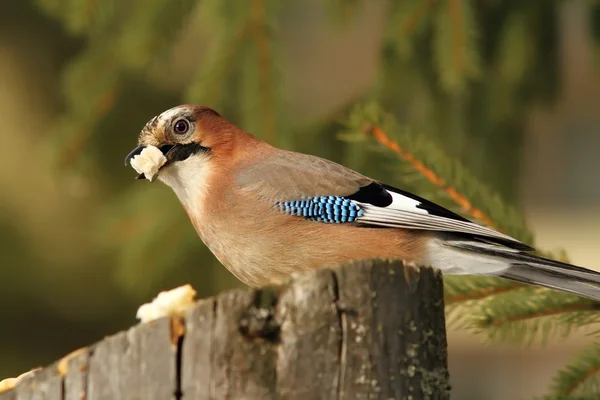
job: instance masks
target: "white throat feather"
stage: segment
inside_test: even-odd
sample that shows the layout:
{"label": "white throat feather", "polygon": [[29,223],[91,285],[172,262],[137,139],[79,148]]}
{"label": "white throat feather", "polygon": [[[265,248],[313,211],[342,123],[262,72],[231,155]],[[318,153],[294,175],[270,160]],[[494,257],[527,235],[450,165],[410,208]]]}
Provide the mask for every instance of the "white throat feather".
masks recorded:
{"label": "white throat feather", "polygon": [[198,219],[202,213],[209,188],[209,178],[212,172],[209,160],[210,155],[202,153],[197,153],[184,160],[178,161],[164,167],[159,172],[158,179],[172,188],[182,204]]}

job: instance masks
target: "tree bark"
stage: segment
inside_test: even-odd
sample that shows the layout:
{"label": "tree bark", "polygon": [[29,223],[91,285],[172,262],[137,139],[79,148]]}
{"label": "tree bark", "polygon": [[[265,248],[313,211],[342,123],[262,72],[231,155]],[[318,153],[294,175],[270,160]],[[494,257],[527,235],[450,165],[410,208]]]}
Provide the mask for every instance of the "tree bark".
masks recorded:
{"label": "tree bark", "polygon": [[234,290],[200,302],[187,313],[184,321],[165,318],[121,332],[83,350],[73,357],[32,374],[21,381],[16,388],[0,394],[0,400],[46,399],[50,400],[195,399],[449,399],[449,390],[442,278],[431,269],[403,265],[400,261],[368,260],[330,269],[314,270],[295,276],[286,286],[251,290]]}

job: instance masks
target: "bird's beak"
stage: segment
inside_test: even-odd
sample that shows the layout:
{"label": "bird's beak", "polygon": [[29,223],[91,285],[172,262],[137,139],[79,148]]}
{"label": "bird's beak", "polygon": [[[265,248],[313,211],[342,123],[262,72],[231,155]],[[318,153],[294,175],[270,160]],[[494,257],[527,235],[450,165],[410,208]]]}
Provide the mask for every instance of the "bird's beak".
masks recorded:
{"label": "bird's beak", "polygon": [[[144,145],[139,145],[136,147],[129,153],[128,154],[125,159],[125,166],[129,165],[131,159],[142,152],[146,146]],[[135,178],[138,179],[144,179],[145,175],[142,173]]]}
{"label": "bird's beak", "polygon": [[126,167],[127,166],[128,166],[132,158],[139,154],[143,151],[146,146],[147,145],[139,145],[133,149],[126,157],[124,162]]}
{"label": "bird's beak", "polygon": [[[131,159],[138,155],[143,151],[146,146],[147,145],[139,145],[133,149],[126,157],[124,162],[126,166],[130,164]],[[169,151],[173,149],[176,146],[172,145],[164,145],[159,147],[159,148],[165,157],[169,158],[168,155]],[[143,173],[137,176],[136,179],[145,179],[145,177]]]}

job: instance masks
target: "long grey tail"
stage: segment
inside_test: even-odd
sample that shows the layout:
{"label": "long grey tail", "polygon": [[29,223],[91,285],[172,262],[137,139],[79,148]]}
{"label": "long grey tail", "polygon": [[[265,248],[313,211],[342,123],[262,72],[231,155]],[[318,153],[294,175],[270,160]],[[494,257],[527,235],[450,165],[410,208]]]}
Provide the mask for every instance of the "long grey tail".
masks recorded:
{"label": "long grey tail", "polygon": [[469,250],[485,256],[505,260],[509,267],[497,272],[493,275],[519,282],[567,292],[591,299],[600,301],[600,273],[592,270],[557,261],[498,245],[492,245],[485,243],[458,241],[452,243],[453,247],[463,250]]}

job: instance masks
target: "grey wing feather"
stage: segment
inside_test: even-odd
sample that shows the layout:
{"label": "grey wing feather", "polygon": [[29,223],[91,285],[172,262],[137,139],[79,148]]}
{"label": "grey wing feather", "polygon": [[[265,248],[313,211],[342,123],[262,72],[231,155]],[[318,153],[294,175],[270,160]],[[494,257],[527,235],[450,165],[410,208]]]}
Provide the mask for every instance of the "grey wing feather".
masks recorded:
{"label": "grey wing feather", "polygon": [[[452,232],[482,236],[522,250],[531,249],[524,244],[504,234],[471,222],[467,220],[437,215],[441,207],[425,200],[388,186],[384,187],[377,182],[337,163],[319,157],[293,152],[280,150],[269,154],[260,162],[250,165],[242,169],[235,178],[235,182],[240,188],[251,191],[269,201],[280,202],[300,200],[310,197],[325,196],[351,197],[363,189],[375,185],[380,201],[382,194],[389,197],[389,204],[384,207],[368,203],[369,197],[355,201],[363,210],[365,214],[356,221],[364,225],[397,228]],[[454,214],[446,210],[446,215]]]}
{"label": "grey wing feather", "polygon": [[373,225],[413,229],[463,233],[486,237],[492,239],[497,239],[507,244],[511,244],[518,248],[529,249],[529,247],[514,238],[491,229],[468,221],[457,220],[424,213],[385,207],[376,207],[367,204],[362,206],[364,212],[364,216],[358,218],[357,221]]}
{"label": "grey wing feather", "polygon": [[451,239],[446,241],[446,245],[451,246],[457,249],[488,257],[492,259],[503,260],[509,267],[496,274],[501,277],[519,282],[568,292],[596,300],[600,300],[600,274],[596,271],[530,254],[500,246],[477,242]]}
{"label": "grey wing feather", "polygon": [[328,160],[314,156],[281,150],[269,155],[259,163],[255,163],[242,169],[235,178],[235,182],[240,188],[253,191],[263,198],[276,201],[292,201],[314,196],[348,196],[358,191],[361,187],[370,184],[372,180],[348,168]]}

